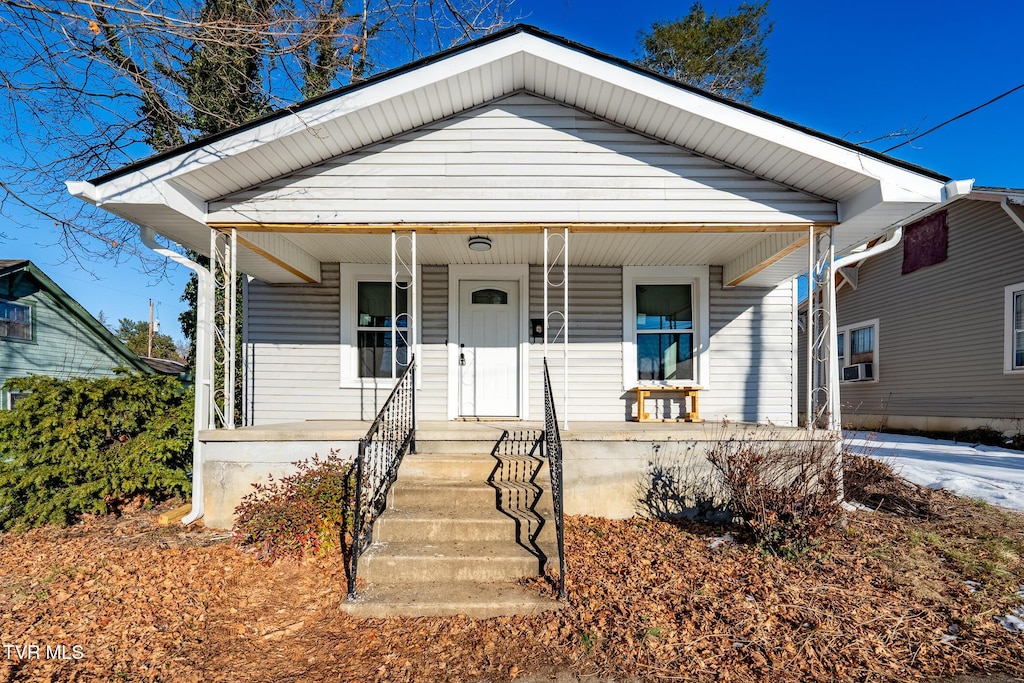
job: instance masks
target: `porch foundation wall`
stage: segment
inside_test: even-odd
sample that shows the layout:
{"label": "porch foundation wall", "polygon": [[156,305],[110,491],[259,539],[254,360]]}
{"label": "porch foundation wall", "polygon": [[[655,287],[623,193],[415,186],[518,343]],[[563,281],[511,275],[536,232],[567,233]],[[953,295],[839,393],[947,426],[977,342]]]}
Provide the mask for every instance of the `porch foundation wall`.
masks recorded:
{"label": "porch foundation wall", "polygon": [[[677,491],[666,485],[666,472],[675,486],[706,479],[711,473],[705,455],[721,439],[770,440],[781,442],[828,438],[828,433],[750,425],[673,425],[666,423],[645,428],[635,423],[589,425],[562,432],[564,510],[567,515],[589,515],[617,519],[649,515],[653,508],[671,510],[681,502]],[[226,529],[233,527],[235,507],[253,490],[253,484],[289,475],[295,471],[294,463],[318,455],[323,457],[333,452],[347,459],[356,457],[360,430],[354,429],[333,439],[326,434],[305,435],[300,431],[246,435],[246,430],[212,432],[204,444],[204,524],[209,528]],[[419,451],[489,453],[502,428],[478,423],[447,423],[456,434],[447,439],[434,427],[417,431]]]}
{"label": "porch foundation wall", "polygon": [[315,455],[323,458],[333,453],[345,458],[355,459],[358,449],[358,441],[214,441],[204,443],[204,458],[203,477],[204,525],[209,528],[230,529],[234,524],[236,508],[244,497],[253,491],[253,484],[268,482],[270,476],[277,480],[296,472],[295,463],[310,459]]}

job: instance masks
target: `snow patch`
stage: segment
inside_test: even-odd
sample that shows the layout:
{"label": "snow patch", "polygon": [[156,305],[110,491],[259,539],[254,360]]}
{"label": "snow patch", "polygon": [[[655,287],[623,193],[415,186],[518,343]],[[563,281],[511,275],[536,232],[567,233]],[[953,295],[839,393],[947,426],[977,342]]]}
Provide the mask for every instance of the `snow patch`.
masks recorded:
{"label": "snow patch", "polygon": [[707,537],[704,539],[707,543],[707,547],[711,550],[717,549],[722,546],[727,546],[735,545],[735,539],[731,534],[726,533],[722,535],[714,537]]}
{"label": "snow patch", "polygon": [[1024,512],[1024,452],[1003,448],[967,444],[914,436],[858,431],[846,431],[843,438],[849,452],[874,458],[891,465],[897,473],[913,483],[933,489],[943,488],[959,495]]}
{"label": "snow patch", "polygon": [[995,616],[992,618],[1005,629],[1011,633],[1024,633],[1024,608],[1018,608],[1005,615],[999,616]]}

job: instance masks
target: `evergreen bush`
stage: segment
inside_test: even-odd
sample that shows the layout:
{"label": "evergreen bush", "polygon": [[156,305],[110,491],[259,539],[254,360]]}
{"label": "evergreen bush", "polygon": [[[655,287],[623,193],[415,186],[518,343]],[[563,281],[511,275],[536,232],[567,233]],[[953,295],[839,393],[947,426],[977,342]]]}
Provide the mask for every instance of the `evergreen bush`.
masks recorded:
{"label": "evergreen bush", "polygon": [[86,513],[107,514],[128,500],[142,496],[155,500],[189,493],[192,443],[193,394],[171,377],[122,372],[113,377],[97,379],[58,379],[39,375],[8,380],[3,387],[25,393],[12,410],[0,412],[0,530],[19,529],[47,524],[68,525]]}

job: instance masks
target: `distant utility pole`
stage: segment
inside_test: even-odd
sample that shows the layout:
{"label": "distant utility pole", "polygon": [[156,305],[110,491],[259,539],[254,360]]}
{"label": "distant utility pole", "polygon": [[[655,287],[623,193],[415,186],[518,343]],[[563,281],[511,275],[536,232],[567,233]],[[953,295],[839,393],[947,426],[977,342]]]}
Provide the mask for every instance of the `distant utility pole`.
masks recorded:
{"label": "distant utility pole", "polygon": [[148,341],[148,348],[147,357],[153,357],[154,317],[153,299],[149,299],[149,318]]}

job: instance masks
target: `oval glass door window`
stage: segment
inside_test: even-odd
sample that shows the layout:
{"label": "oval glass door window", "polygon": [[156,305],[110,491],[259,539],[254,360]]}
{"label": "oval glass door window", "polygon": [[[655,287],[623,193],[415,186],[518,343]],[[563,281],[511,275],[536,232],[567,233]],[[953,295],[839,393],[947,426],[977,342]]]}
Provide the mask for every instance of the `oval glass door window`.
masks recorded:
{"label": "oval glass door window", "polygon": [[497,289],[482,289],[472,292],[472,304],[508,305],[508,293]]}

